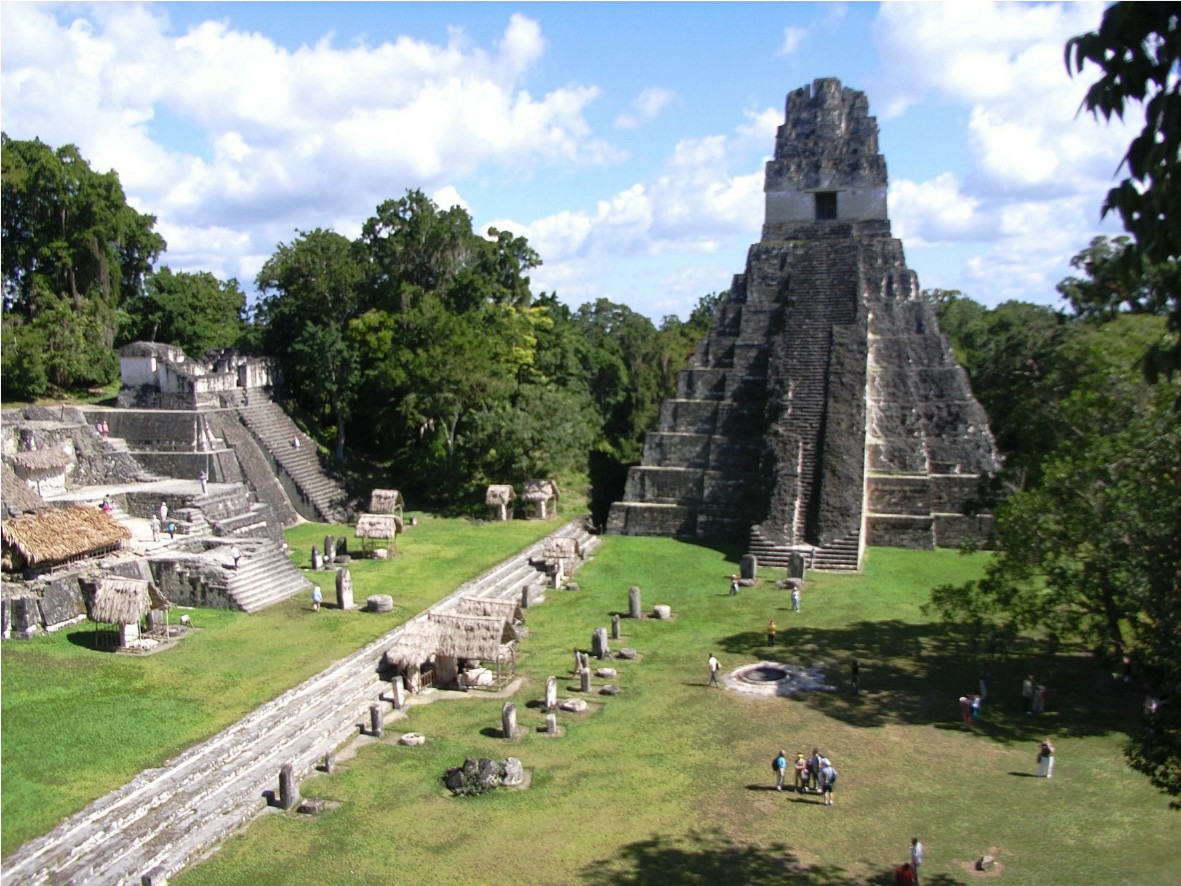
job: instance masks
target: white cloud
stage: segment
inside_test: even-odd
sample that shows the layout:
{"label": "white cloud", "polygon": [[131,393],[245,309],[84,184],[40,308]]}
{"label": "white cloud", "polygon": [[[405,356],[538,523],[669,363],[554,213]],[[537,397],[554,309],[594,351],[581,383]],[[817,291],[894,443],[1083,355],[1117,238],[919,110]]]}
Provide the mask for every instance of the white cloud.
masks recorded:
{"label": "white cloud", "polygon": [[789,26],[784,29],[784,37],[783,42],[777,54],[781,56],[789,56],[795,53],[803,42],[807,35],[807,29],[795,26]]}
{"label": "white cloud", "polygon": [[625,129],[636,129],[655,118],[666,107],[674,101],[677,97],[674,91],[659,87],[649,87],[642,92],[631,102],[631,110],[620,114],[615,121],[615,127]]}

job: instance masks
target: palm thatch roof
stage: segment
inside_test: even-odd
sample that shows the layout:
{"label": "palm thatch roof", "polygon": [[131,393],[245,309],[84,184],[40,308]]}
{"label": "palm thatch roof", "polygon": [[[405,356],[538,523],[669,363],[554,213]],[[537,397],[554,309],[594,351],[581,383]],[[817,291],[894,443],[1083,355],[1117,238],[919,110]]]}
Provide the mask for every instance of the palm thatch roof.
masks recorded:
{"label": "palm thatch roof", "polygon": [[456,658],[496,661],[502,642],[517,639],[510,624],[499,618],[448,614],[428,613],[428,621],[434,622],[438,629],[437,646],[438,653]]}
{"label": "palm thatch roof", "polygon": [[527,480],[524,485],[522,495],[522,501],[533,502],[555,500],[560,497],[557,483],[551,480]]}
{"label": "palm thatch roof", "polygon": [[[6,554],[15,554],[29,567],[46,567],[85,556],[96,556],[119,548],[123,542],[131,538],[131,532],[109,514],[98,508],[82,506],[64,508],[49,508],[32,513],[16,516],[4,522],[0,530]],[[12,560],[18,567],[17,557]]]}
{"label": "palm thatch roof", "polygon": [[403,522],[401,518],[392,514],[378,514],[366,513],[359,516],[354,533],[357,539],[391,539],[397,534],[403,532]]}
{"label": "palm thatch roof", "polygon": [[117,577],[108,577],[95,580],[93,598],[91,602],[89,615],[92,621],[107,624],[127,625],[136,623],[150,607],[149,584],[146,580]]}
{"label": "palm thatch roof", "polygon": [[456,614],[463,615],[498,618],[507,623],[524,622],[524,615],[519,603],[515,600],[495,599],[476,597],[461,597],[457,602],[455,610]]}
{"label": "palm thatch roof", "polygon": [[398,513],[404,507],[404,501],[399,491],[394,489],[374,489],[371,494],[370,504],[368,512],[372,514],[382,514],[386,515]]}
{"label": "palm thatch roof", "polygon": [[3,508],[3,517],[6,521],[9,516],[25,512],[31,512],[47,506],[36,491],[28,487],[22,479],[18,477],[10,465],[6,462],[0,462],[0,490],[2,490]]}
{"label": "palm thatch roof", "polygon": [[20,451],[8,456],[14,467],[26,471],[61,471],[70,465],[72,459],[64,450],[58,447]]}
{"label": "palm thatch roof", "polygon": [[486,497],[486,505],[493,507],[502,505],[506,505],[516,498],[514,488],[510,485],[490,485],[487,490]]}
{"label": "palm thatch roof", "polygon": [[499,617],[482,617],[473,615],[443,614],[431,612],[423,619],[417,619],[407,623],[395,642],[385,653],[387,664],[403,668],[417,667],[436,655],[444,655],[459,659],[479,660],[494,662],[498,660],[503,644],[518,639],[511,623]]}

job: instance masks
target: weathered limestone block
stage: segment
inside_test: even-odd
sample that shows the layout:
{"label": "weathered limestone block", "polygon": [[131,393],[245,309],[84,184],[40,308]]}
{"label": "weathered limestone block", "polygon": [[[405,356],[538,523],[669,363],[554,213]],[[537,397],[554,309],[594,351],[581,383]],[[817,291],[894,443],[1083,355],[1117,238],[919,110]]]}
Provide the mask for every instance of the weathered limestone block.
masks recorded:
{"label": "weathered limestone block", "polygon": [[612,615],[611,628],[611,639],[616,640],[620,639],[621,625],[621,619],[619,613],[615,613]]}
{"label": "weathered limestone block", "polygon": [[324,560],[329,564],[334,564],[337,552],[335,536],[328,535],[324,538],[323,549]]}
{"label": "weathered limestone block", "polygon": [[545,687],[544,706],[546,711],[553,711],[557,705],[557,680],[556,676],[548,676]]}
{"label": "weathered limestone block", "polygon": [[608,696],[615,696],[620,692],[619,687],[613,684],[606,684],[600,690],[600,694]]}
{"label": "weathered limestone block", "polygon": [[601,660],[610,657],[610,651],[606,628],[597,628],[593,630],[592,639],[592,655]]}
{"label": "weathered limestone block", "polygon": [[546,725],[545,730],[548,735],[556,735],[558,732],[556,715],[552,713],[546,714]]}
{"label": "weathered limestone block", "polygon": [[584,699],[578,698],[571,698],[562,701],[559,705],[560,709],[568,712],[581,713],[587,710],[588,704]]}
{"label": "weathered limestone block", "polygon": [[336,573],[336,592],[338,609],[345,611],[352,610],[354,606],[353,591],[350,570],[347,568],[339,568]]}
{"label": "weathered limestone block", "polygon": [[370,734],[375,737],[380,738],[383,733],[383,720],[381,706],[377,704],[371,704],[369,708],[370,720]]}
{"label": "weathered limestone block", "polygon": [[366,603],[368,611],[380,613],[392,611],[394,607],[392,597],[388,595],[381,594],[368,596]]}
{"label": "weathered limestone block", "polygon": [[671,606],[664,604],[659,604],[654,607],[653,615],[657,620],[666,620],[671,619],[672,615]]}
{"label": "weathered limestone block", "polygon": [[589,668],[584,668],[579,671],[580,683],[580,691],[585,693],[591,691],[591,672]]}
{"label": "weathered limestone block", "polygon": [[639,587],[634,586],[629,589],[629,617],[635,619],[639,619],[643,618],[641,604],[641,592]]}
{"label": "weathered limestone block", "polygon": [[615,678],[617,675],[616,669],[607,667],[602,667],[594,670],[594,676],[607,679]]}
{"label": "weathered limestone block", "polygon": [[630,647],[623,647],[616,653],[616,657],[627,660],[635,660],[637,656],[637,653],[635,649]]}
{"label": "weathered limestone block", "polygon": [[503,764],[503,769],[501,777],[501,784],[505,786],[516,786],[524,783],[524,771],[523,766],[520,760],[514,757],[507,757]]}
{"label": "weathered limestone block", "polygon": [[289,810],[295,807],[299,801],[298,787],[295,778],[293,764],[283,764],[280,770],[278,795],[277,799],[279,807],[285,810]]}
{"label": "weathered limestone block", "polygon": [[500,765],[495,761],[488,758],[481,758],[478,763],[478,768],[477,779],[480,785],[486,789],[497,787],[500,783]]}
{"label": "weathered limestone block", "polygon": [[424,734],[416,732],[410,732],[402,735],[399,740],[399,744],[412,747],[422,746],[425,742],[426,738]]}
{"label": "weathered limestone block", "polygon": [[407,698],[405,684],[403,676],[399,674],[394,676],[391,682],[391,691],[390,695],[394,710],[404,710],[407,704]]}
{"label": "weathered limestone block", "polygon": [[313,570],[320,570],[324,567],[323,555],[318,547],[313,547],[311,551],[311,565]]}
{"label": "weathered limestone block", "polygon": [[513,740],[519,737],[519,732],[517,722],[517,714],[515,705],[511,702],[507,702],[503,705],[501,714],[502,728],[502,734],[505,739]]}
{"label": "weathered limestone block", "polygon": [[742,579],[752,581],[757,580],[757,558],[752,553],[741,556],[739,566]]}

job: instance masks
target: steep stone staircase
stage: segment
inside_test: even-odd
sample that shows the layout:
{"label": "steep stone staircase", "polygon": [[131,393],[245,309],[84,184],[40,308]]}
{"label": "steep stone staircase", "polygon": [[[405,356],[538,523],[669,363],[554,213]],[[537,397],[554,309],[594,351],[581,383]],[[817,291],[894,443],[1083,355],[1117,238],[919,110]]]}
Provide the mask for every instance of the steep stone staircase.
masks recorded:
{"label": "steep stone staircase", "polygon": [[[273,462],[273,466],[291,485],[288,489],[288,494],[296,508],[304,517],[321,522],[339,523],[348,521],[348,497],[341,485],[326,474],[320,462],[314,442],[300,432],[288,415],[274,402],[253,397],[249,405],[241,405],[236,409],[242,421]],[[299,448],[293,447],[293,440],[299,440]]]}
{"label": "steep stone staircase", "polygon": [[[400,626],[251,713],[230,728],[171,759],[160,768],[144,771],[123,787],[99,799],[45,835],[18,848],[5,861],[0,884],[110,884],[162,882],[211,851],[232,832],[265,810],[265,793],[275,789],[280,767],[291,763],[298,779],[310,773],[323,757],[357,734],[367,721],[368,706],[379,701],[388,685],[378,672],[381,654],[405,628]],[[437,607],[454,607],[462,595],[518,599],[520,582],[530,580],[530,559],[539,556],[545,542],[539,542],[447,596]],[[591,551],[599,542],[578,519],[554,533],[579,538],[584,551]]]}

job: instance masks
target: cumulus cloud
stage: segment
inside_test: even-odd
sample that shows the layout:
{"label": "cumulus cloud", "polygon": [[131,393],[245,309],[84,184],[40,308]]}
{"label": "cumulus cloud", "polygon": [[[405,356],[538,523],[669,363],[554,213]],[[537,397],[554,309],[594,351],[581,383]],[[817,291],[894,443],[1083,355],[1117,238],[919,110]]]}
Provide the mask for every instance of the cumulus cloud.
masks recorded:
{"label": "cumulus cloud", "polygon": [[[506,176],[529,177],[537,168],[555,164],[577,167],[616,162],[622,154],[592,134],[583,114],[598,95],[596,87],[571,84],[534,97],[520,84],[546,50],[539,24],[519,14],[512,15],[492,50],[471,46],[462,32],[453,29],[443,45],[405,37],[375,45],[335,46],[330,36],[290,51],[262,34],[235,29],[226,21],[204,21],[177,35],[161,9],[111,4],[89,8],[7,3],[4,10],[2,94],[6,131],[15,138],[39,137],[51,144],[76,143],[97,169],[116,168],[133,202],[149,208],[177,232],[222,224],[228,217],[250,230],[251,250],[267,253],[263,224],[285,232],[369,213],[377,201],[415,187],[436,191],[484,166],[500,167]],[[156,134],[156,119],[195,132],[196,142],[168,146]],[[186,251],[187,237],[173,235],[169,261],[191,265],[206,259],[205,250]]]}
{"label": "cumulus cloud", "polygon": [[631,109],[619,115],[615,121],[615,127],[625,129],[634,129],[656,118],[662,110],[674,101],[677,97],[674,91],[659,87],[650,87],[641,92],[631,104]]}
{"label": "cumulus cloud", "polygon": [[781,56],[789,56],[794,54],[800,47],[808,33],[806,29],[798,26],[789,26],[784,29],[784,38],[781,46],[777,54]]}

